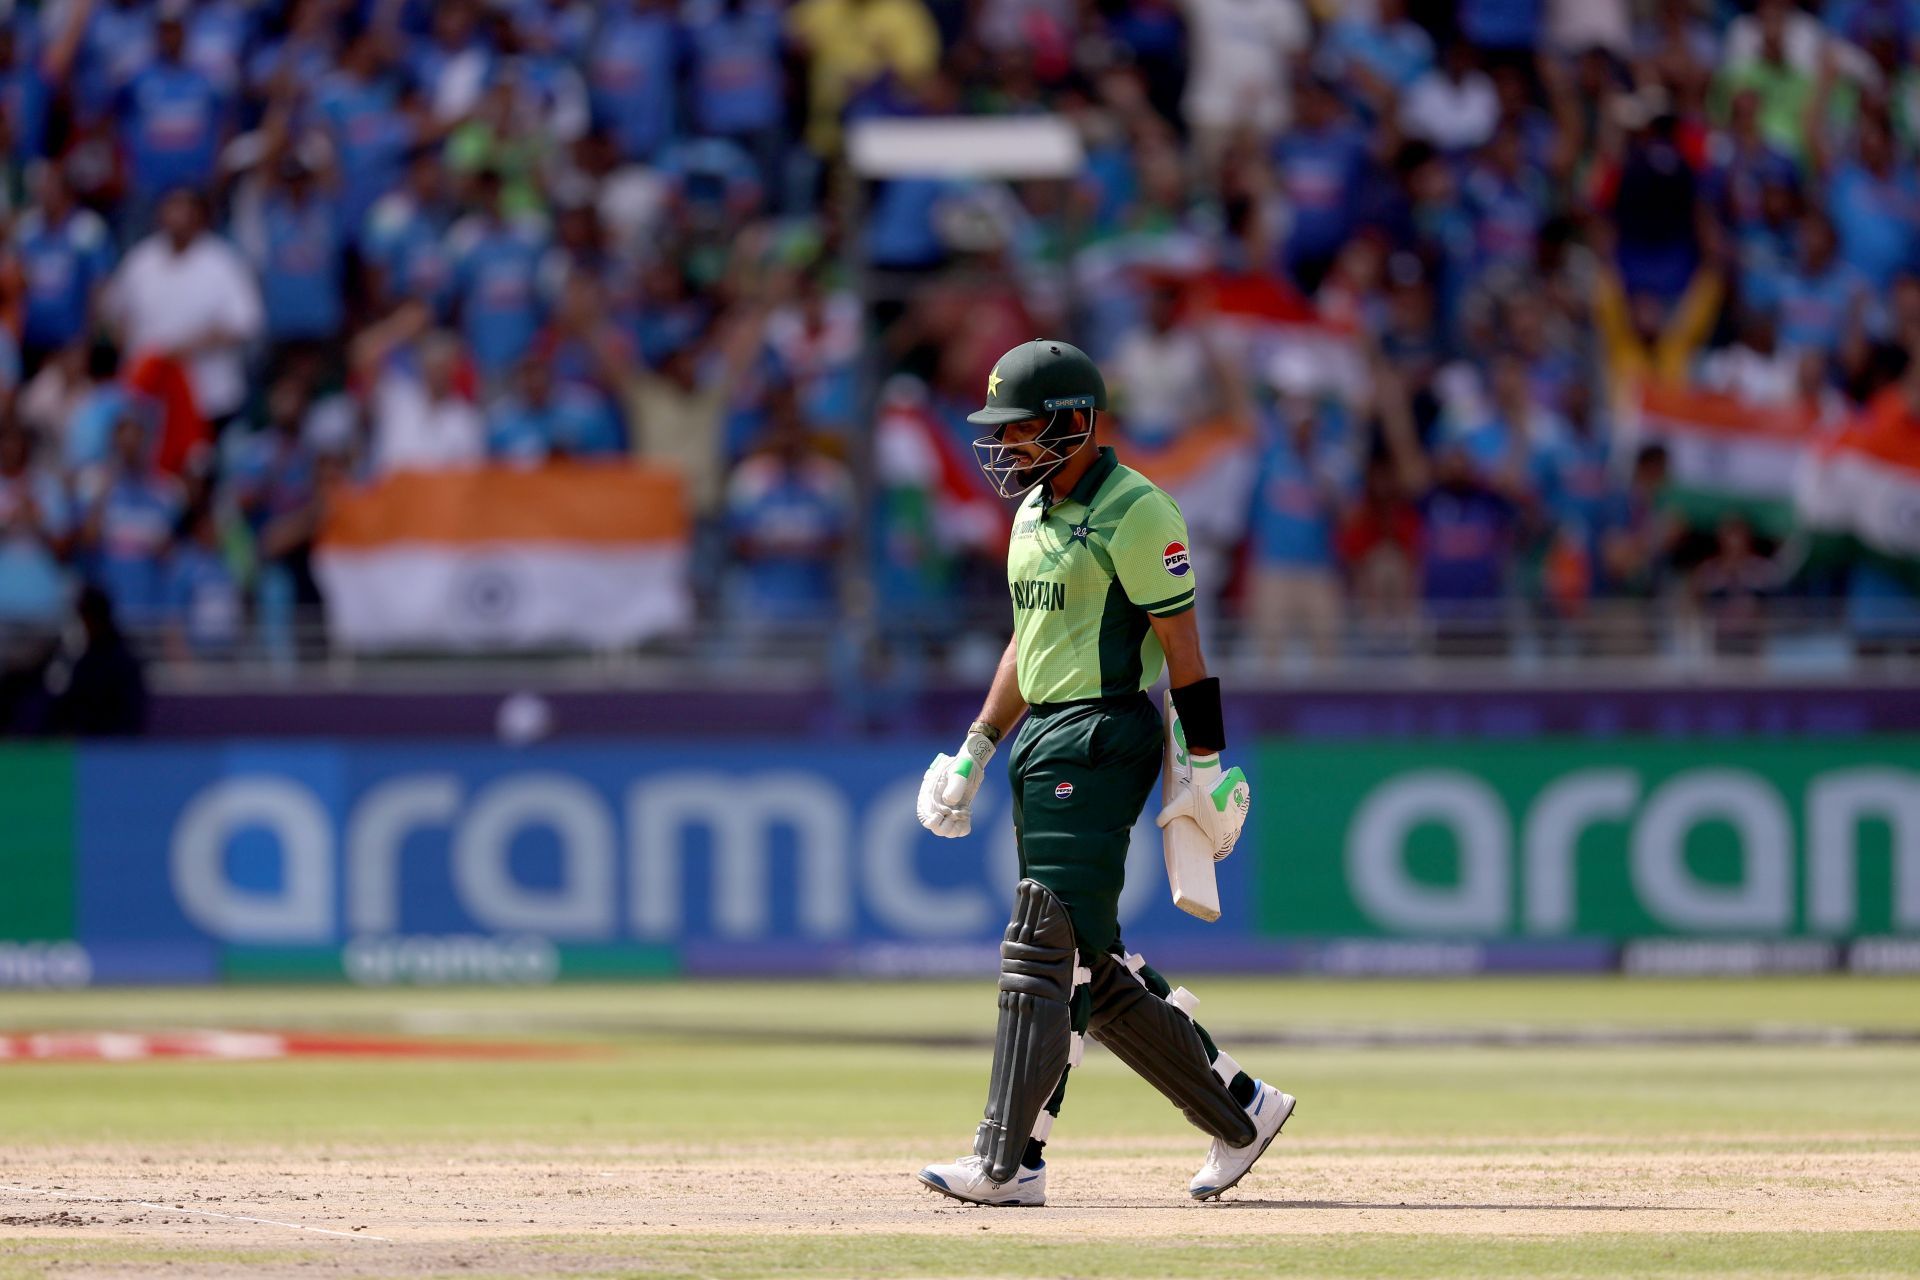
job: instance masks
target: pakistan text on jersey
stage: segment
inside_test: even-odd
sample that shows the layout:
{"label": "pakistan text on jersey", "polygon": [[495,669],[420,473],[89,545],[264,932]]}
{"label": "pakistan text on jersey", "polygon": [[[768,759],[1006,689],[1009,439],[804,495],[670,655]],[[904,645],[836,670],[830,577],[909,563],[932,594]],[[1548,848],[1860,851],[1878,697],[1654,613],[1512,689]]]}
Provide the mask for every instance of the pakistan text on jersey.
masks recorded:
{"label": "pakistan text on jersey", "polygon": [[1015,608],[1030,610],[1057,611],[1065,607],[1066,583],[1041,580],[1026,580],[1009,583]]}

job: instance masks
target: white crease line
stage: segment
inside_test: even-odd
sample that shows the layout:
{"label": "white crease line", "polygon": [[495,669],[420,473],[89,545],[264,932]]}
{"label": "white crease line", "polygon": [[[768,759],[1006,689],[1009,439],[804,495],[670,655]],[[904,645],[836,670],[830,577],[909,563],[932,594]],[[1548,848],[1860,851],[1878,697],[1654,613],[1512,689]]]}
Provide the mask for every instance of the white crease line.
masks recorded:
{"label": "white crease line", "polygon": [[0,1190],[75,1202],[120,1204],[167,1212],[182,1212],[226,1220],[246,1222],[361,1240],[391,1243],[389,1238],[361,1233],[314,1227],[300,1224],[243,1215],[227,1214],[208,1210],[112,1197],[65,1192],[10,1184],[0,1184]]}

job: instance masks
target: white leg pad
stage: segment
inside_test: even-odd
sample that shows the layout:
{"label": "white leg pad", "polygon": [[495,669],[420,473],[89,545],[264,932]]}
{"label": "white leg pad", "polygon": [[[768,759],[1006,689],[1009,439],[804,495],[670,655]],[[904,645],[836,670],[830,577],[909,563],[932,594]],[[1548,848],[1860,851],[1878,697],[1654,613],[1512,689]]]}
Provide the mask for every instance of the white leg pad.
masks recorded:
{"label": "white leg pad", "polygon": [[1183,986],[1172,990],[1167,998],[1167,1002],[1182,1012],[1190,1019],[1195,1018],[1195,1010],[1200,1001],[1198,997]]}
{"label": "white leg pad", "polygon": [[1212,1065],[1212,1069],[1224,1085],[1229,1085],[1242,1068],[1229,1054],[1222,1050],[1217,1053]]}
{"label": "white leg pad", "polygon": [[1036,1121],[1032,1134],[1033,1140],[1044,1143],[1048,1140],[1055,1117],[1049,1112],[1043,1109]]}
{"label": "white leg pad", "polygon": [[1068,1064],[1069,1068],[1078,1067],[1081,1063],[1084,1051],[1085,1037],[1083,1033],[1072,1033]]}

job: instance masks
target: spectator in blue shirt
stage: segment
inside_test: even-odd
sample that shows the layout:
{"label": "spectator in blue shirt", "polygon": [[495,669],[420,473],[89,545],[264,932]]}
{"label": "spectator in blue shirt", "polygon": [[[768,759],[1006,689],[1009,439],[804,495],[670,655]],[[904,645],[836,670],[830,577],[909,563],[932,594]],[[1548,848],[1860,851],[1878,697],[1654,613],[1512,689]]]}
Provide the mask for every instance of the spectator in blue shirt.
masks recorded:
{"label": "spectator in blue shirt", "polygon": [[112,271],[114,260],[110,229],[96,213],[77,204],[58,166],[44,163],[37,172],[37,198],[14,227],[14,241],[24,278],[25,292],[21,338],[24,365],[30,376],[51,352],[84,337],[92,320],[96,294]]}
{"label": "spectator in blue shirt", "polygon": [[781,7],[766,0],[716,0],[688,31],[691,61],[689,76],[696,124],[702,132],[732,139],[752,155],[759,169],[767,206],[778,209],[783,198],[785,153]]}
{"label": "spectator in blue shirt", "polygon": [[79,393],[65,425],[65,435],[60,447],[59,466],[70,474],[78,474],[105,461],[109,455],[114,427],[132,408],[128,394],[118,379],[120,363],[117,348],[107,341],[97,341],[89,345],[86,355],[85,387]]}
{"label": "spectator in blue shirt", "polygon": [[1897,273],[1915,264],[1917,235],[1920,231],[1920,181],[1910,164],[1900,164],[1889,125],[1878,111],[1863,111],[1858,122],[1855,156],[1838,166],[1829,181],[1827,210],[1838,232],[1841,255],[1878,288],[1886,288]]}
{"label": "spectator in blue shirt", "polygon": [[1822,7],[1824,25],[1832,32],[1862,46],[1882,37],[1893,37],[1903,49],[1914,36],[1916,24],[1920,17],[1909,0],[1829,0]]}
{"label": "spectator in blue shirt", "polygon": [[1540,0],[1462,0],[1457,9],[1460,33],[1473,45],[1490,50],[1531,52],[1539,42],[1543,5]]}
{"label": "spectator in blue shirt", "polygon": [[1761,187],[1758,220],[1747,224],[1736,236],[1736,254],[1745,301],[1751,305],[1772,306],[1777,299],[1773,291],[1797,255],[1805,207],[1796,181],[1768,181]]}
{"label": "spectator in blue shirt", "polygon": [[75,81],[75,105],[82,116],[93,118],[107,114],[118,96],[153,58],[155,50],[155,18],[152,0],[114,0],[106,5],[92,5],[80,49]]}
{"label": "spectator in blue shirt", "polygon": [[503,24],[499,35],[505,64],[499,74],[512,85],[519,114],[536,123],[535,132],[560,145],[570,145],[586,134],[591,122],[591,102],[576,60],[557,45],[554,24],[519,20]]}
{"label": "spectator in blue shirt", "polygon": [[744,621],[762,624],[825,623],[837,615],[839,555],[853,516],[851,483],[844,465],[812,448],[789,400],[777,413],[765,449],[744,459],[729,478],[725,498],[725,524],[738,571],[732,603]]}
{"label": "spectator in blue shirt", "polygon": [[346,321],[346,301],[342,289],[346,249],[337,210],[319,191],[311,170],[294,155],[283,155],[276,166],[272,185],[248,218],[234,228],[234,238],[252,262],[267,315],[267,337],[277,348],[338,338]]}
{"label": "spectator in blue shirt", "polygon": [[1517,521],[1513,504],[1502,494],[1479,479],[1467,451],[1458,444],[1442,446],[1435,468],[1435,484],[1420,503],[1423,525],[1420,552],[1422,591],[1431,617],[1456,626],[1466,637],[1481,635],[1498,620],[1497,607],[1505,588]]}
{"label": "spectator in blue shirt", "polygon": [[[1182,97],[1188,73],[1189,55],[1186,28],[1179,0],[1133,0],[1128,4],[1100,10],[1105,18],[1105,34],[1127,55],[1113,64],[1142,80],[1146,97],[1163,120],[1180,120]],[[950,48],[960,33],[942,29],[942,44]]]}
{"label": "spectator in blue shirt", "polygon": [[1711,135],[1708,141],[1708,164],[1705,176],[1705,194],[1718,217],[1738,238],[1765,220],[1765,193],[1770,185],[1794,186],[1798,178],[1794,160],[1773,146],[1761,131],[1759,123],[1760,96],[1754,90],[1743,90],[1731,98],[1727,126]]}
{"label": "spectator in blue shirt", "polygon": [[1665,447],[1659,444],[1644,446],[1636,456],[1626,493],[1614,506],[1602,536],[1601,590],[1609,596],[1651,598],[1665,588],[1672,569],[1672,555],[1685,530],[1671,509],[1667,494],[1671,464]]}
{"label": "spectator in blue shirt", "polygon": [[223,500],[244,522],[259,569],[252,590],[261,637],[269,654],[290,658],[297,648],[293,625],[297,611],[319,609],[322,599],[312,569],[312,550],[330,463],[312,437],[313,410],[307,385],[298,374],[283,374],[270,385],[265,400],[266,422],[251,432],[228,432],[222,471]]}
{"label": "spectator in blue shirt", "polygon": [[927,177],[903,177],[878,184],[864,229],[866,248],[873,266],[884,269],[919,270],[938,266],[946,257],[946,246],[935,226],[935,211],[940,202],[955,186],[946,179]]}
{"label": "spectator in blue shirt", "polygon": [[1670,110],[1660,109],[1630,134],[1609,211],[1616,233],[1616,261],[1628,295],[1646,294],[1672,306],[1693,280],[1701,259],[1698,200],[1700,184],[1681,134],[1679,119]]}
{"label": "spectator in blue shirt", "polygon": [[337,63],[338,32],[335,6],[322,0],[298,0],[293,5],[286,35],[264,44],[250,58],[247,69],[248,81],[256,93],[267,97],[321,83]]}
{"label": "spectator in blue shirt", "polygon": [[690,348],[706,331],[713,314],[709,300],[695,291],[681,263],[664,255],[642,269],[639,291],[631,298],[620,320],[632,337],[643,361],[650,367],[660,368],[672,353]]}
{"label": "spectator in blue shirt", "polygon": [[1564,424],[1534,397],[1525,363],[1513,354],[1500,354],[1492,363],[1489,412],[1483,419],[1459,432],[1457,439],[1482,483],[1506,494],[1515,504],[1531,504],[1547,499],[1555,483],[1555,455],[1566,435]]}
{"label": "spectator in blue shirt", "polygon": [[803,421],[816,433],[846,435],[857,417],[859,400],[859,366],[863,337],[862,308],[856,296],[848,290],[829,291],[819,272],[801,273],[792,302],[769,315],[766,327],[767,350],[780,377],[793,386]]}
{"label": "spectator in blue shirt", "polygon": [[1305,638],[1320,661],[1333,657],[1342,615],[1339,581],[1336,572],[1335,531],[1343,510],[1353,496],[1356,483],[1354,452],[1333,406],[1300,393],[1283,396],[1275,417],[1264,422],[1265,445],[1251,513],[1253,572],[1248,611],[1257,651],[1269,665],[1281,658],[1293,637]]}
{"label": "spectator in blue shirt", "polygon": [[4,142],[6,153],[18,164],[43,154],[50,83],[45,71],[37,64],[29,42],[22,39],[11,24],[0,22],[0,142]]}
{"label": "spectator in blue shirt", "polygon": [[537,463],[552,458],[586,458],[615,456],[625,453],[625,443],[612,407],[596,388],[576,381],[555,379],[552,362],[538,353],[523,360],[516,369],[514,390],[496,401],[487,419],[488,449],[490,456],[525,463]]}
{"label": "spectator in blue shirt", "polygon": [[310,343],[341,337],[344,323],[343,273],[345,247],[336,209],[316,188],[315,176],[299,158],[288,154],[277,163],[273,186],[265,193],[252,217],[236,228],[236,239],[252,263],[259,278],[269,340],[278,348],[297,343]]}
{"label": "spectator in blue shirt", "polygon": [[410,150],[423,139],[420,123],[405,109],[389,74],[380,34],[370,29],[357,36],[348,47],[338,69],[327,76],[315,90],[313,108],[333,145],[339,179],[337,198],[343,225],[357,233],[380,195],[399,187]]}
{"label": "spectator in blue shirt", "polygon": [[1327,28],[1319,49],[1375,117],[1384,118],[1393,101],[1434,65],[1434,46],[1428,33],[1408,18],[1406,0],[1379,0],[1369,16],[1361,6],[1339,8]]}
{"label": "spectator in blue shirt", "polygon": [[593,6],[572,0],[516,0],[511,6],[513,22],[517,30],[537,40],[540,45],[575,63],[583,61],[586,57],[595,33],[596,17]]}
{"label": "spectator in blue shirt", "polygon": [[132,193],[139,213],[151,210],[163,193],[182,186],[202,191],[211,188],[217,159],[226,131],[226,104],[208,76],[183,62],[185,29],[179,16],[164,16],[155,27],[155,59],[129,81],[121,94],[117,111],[123,143],[128,155]]}
{"label": "spectator in blue shirt", "polygon": [[1627,497],[1613,466],[1614,430],[1609,412],[1591,377],[1571,380],[1563,390],[1561,423],[1565,433],[1548,454],[1550,473],[1545,495],[1558,524],[1579,539],[1585,551],[1590,569],[1597,572],[1602,535]]}
{"label": "spectator in blue shirt", "polygon": [[34,464],[35,439],[32,433],[10,418],[0,419],[0,623],[51,626],[65,610],[69,589],[60,563],[72,531],[70,503],[56,472]]}
{"label": "spectator in blue shirt", "polygon": [[649,160],[673,135],[676,91],[677,35],[672,10],[658,0],[618,0],[608,6],[589,50],[586,71],[595,119],[610,128],[626,159]]}
{"label": "spectator in blue shirt", "polygon": [[205,74],[225,99],[233,100],[243,88],[246,57],[254,35],[254,21],[258,6],[248,0],[195,0],[186,13],[185,61],[191,66]]}
{"label": "spectator in blue shirt", "polygon": [[501,212],[502,182],[499,172],[488,169],[478,173],[475,184],[477,210],[448,232],[449,255],[453,268],[453,296],[473,358],[484,377],[501,378],[526,351],[540,327],[543,307],[539,289],[540,265],[546,247],[544,230],[524,221],[510,223]]}
{"label": "spectator in blue shirt", "polygon": [[255,540],[264,540],[270,526],[303,510],[311,500],[315,482],[315,454],[303,435],[310,401],[306,386],[297,376],[283,375],[272,383],[265,396],[266,420],[255,430],[230,432],[225,442],[222,466],[223,497],[242,519]]}
{"label": "spectator in blue shirt", "polygon": [[1297,86],[1294,126],[1280,136],[1273,147],[1276,172],[1293,220],[1283,251],[1288,272],[1305,293],[1316,290],[1355,226],[1355,192],[1364,178],[1368,158],[1364,137],[1346,116],[1332,86],[1318,77],[1307,77]]}
{"label": "spectator in blue shirt", "polygon": [[163,617],[167,644],[175,660],[216,658],[233,654],[241,641],[244,613],[240,583],[223,552],[220,525],[211,503],[199,502],[182,519],[179,538],[167,562]]}
{"label": "spectator in blue shirt", "polygon": [[1460,196],[1452,171],[1445,157],[1424,143],[1411,143],[1399,161],[1404,170],[1410,198],[1409,218],[1413,247],[1423,261],[1431,264],[1433,299],[1441,332],[1455,331],[1463,301],[1475,282],[1478,257],[1475,225]]}
{"label": "spectator in blue shirt", "polygon": [[1862,272],[1839,256],[1833,226],[1824,215],[1812,210],[1801,218],[1796,260],[1790,265],[1748,279],[1749,301],[1755,306],[1776,312],[1778,339],[1784,346],[1832,354],[1850,334],[1858,334],[1876,322],[1872,285]]}
{"label": "spectator in blue shirt", "polygon": [[493,72],[493,55],[481,36],[474,0],[437,0],[431,11],[431,39],[413,44],[408,70],[434,118],[444,123],[459,119],[477,107]]}
{"label": "spectator in blue shirt", "polygon": [[1564,406],[1573,385],[1593,378],[1592,359],[1585,333],[1542,293],[1518,290],[1505,297],[1497,309],[1502,332],[1512,352],[1524,366],[1532,398],[1538,404],[1558,411]]}
{"label": "spectator in blue shirt", "polygon": [[1497,131],[1466,178],[1462,195],[1474,224],[1476,261],[1481,272],[1503,267],[1511,271],[1529,271],[1537,252],[1539,232],[1548,215],[1551,196],[1542,172],[1526,163],[1518,127],[1507,123]]}
{"label": "spectator in blue shirt", "polygon": [[115,426],[108,460],[80,476],[77,495],[83,512],[78,541],[87,578],[107,592],[121,623],[136,626],[158,622],[164,615],[167,597],[166,561],[184,505],[184,493],[178,480],[154,468],[149,437],[138,418],[129,412]]}
{"label": "spectator in blue shirt", "polygon": [[444,319],[452,304],[453,265],[446,236],[455,212],[447,193],[447,176],[436,147],[416,146],[407,161],[404,184],[382,196],[371,208],[361,233],[361,252],[372,273],[370,292],[381,309],[389,309],[408,299],[425,303]]}

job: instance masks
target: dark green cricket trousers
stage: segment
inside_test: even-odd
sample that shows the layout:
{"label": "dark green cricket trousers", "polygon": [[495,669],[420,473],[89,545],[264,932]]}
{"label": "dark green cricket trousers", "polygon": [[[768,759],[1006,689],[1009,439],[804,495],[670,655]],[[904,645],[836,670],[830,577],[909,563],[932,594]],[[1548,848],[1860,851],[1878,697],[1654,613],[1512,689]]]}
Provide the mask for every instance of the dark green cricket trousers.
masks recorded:
{"label": "dark green cricket trousers", "polygon": [[1118,939],[1118,910],[1131,832],[1159,776],[1163,751],[1163,722],[1151,699],[1143,692],[1117,698],[1034,706],[1018,734],[1008,764],[1021,875],[1038,881],[1066,903],[1083,956],[1107,952]]}
{"label": "dark green cricket trousers", "polygon": [[[1148,965],[1126,974],[1117,918],[1131,832],[1159,777],[1164,749],[1162,720],[1150,697],[1143,692],[1126,697],[1032,707],[1010,753],[1008,768],[1021,872],[1051,890],[1069,909],[1080,958],[1094,976],[1074,993],[1071,1028],[1101,1038],[1101,1029],[1141,987],[1163,1002],[1170,995],[1167,981]],[[1209,1087],[1218,1087],[1212,1067],[1219,1050],[1198,1022],[1191,1071]],[[1234,1077],[1235,1104],[1243,1107],[1252,1096],[1253,1082],[1241,1072]],[[1044,1110],[1057,1118],[1063,1105],[1068,1073],[1063,1074]],[[1214,1133],[1183,1099],[1175,1098],[1197,1126]]]}

